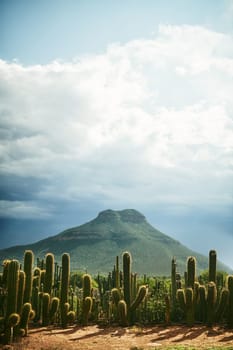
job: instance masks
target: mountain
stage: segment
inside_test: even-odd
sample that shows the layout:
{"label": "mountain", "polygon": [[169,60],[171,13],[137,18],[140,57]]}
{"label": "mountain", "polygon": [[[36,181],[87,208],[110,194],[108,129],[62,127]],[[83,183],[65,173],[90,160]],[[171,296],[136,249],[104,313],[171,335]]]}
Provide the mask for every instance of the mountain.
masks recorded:
{"label": "mountain", "polygon": [[[51,252],[55,255],[56,261],[60,263],[62,253],[66,252],[70,253],[71,259],[71,268],[84,271],[86,270],[90,273],[105,273],[111,271],[115,262],[116,255],[121,256],[125,250],[131,252],[133,260],[133,271],[141,274],[146,273],[156,275],[170,275],[171,257],[176,256],[177,266],[178,270],[183,273],[186,268],[186,261],[188,256],[195,256],[197,260],[197,267],[199,271],[208,268],[208,258],[189,249],[176,240],[175,240],[156,229],[148,223],[144,215],[133,209],[126,209],[121,211],[107,210],[100,212],[98,216],[93,220],[80,226],[68,229],[56,235],[29,245],[11,247],[6,249],[0,250],[0,259],[15,258],[21,261],[25,250],[30,249],[34,252],[35,256],[40,258],[44,257],[46,253]],[[230,270],[219,262],[218,269],[225,270]]]}

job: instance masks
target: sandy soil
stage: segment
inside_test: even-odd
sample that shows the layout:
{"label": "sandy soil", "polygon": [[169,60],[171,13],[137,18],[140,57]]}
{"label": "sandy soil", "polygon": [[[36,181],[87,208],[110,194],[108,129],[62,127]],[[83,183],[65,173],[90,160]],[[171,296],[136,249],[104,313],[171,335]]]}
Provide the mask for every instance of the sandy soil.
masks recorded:
{"label": "sandy soil", "polygon": [[136,326],[127,328],[111,327],[100,327],[93,325],[94,326],[83,327],[73,326],[65,329],[50,327],[46,328],[40,327],[30,329],[28,336],[22,339],[20,343],[14,344],[13,347],[8,347],[8,349],[15,350],[82,350],[126,350],[141,349],[146,350],[158,348],[163,349],[165,345],[189,345],[198,349],[205,349],[211,346],[215,346],[221,349],[223,346],[233,350],[233,330],[228,330],[217,327],[211,329],[204,326],[197,326],[190,328],[183,326],[176,326],[165,327],[161,326],[149,327],[142,327]]}

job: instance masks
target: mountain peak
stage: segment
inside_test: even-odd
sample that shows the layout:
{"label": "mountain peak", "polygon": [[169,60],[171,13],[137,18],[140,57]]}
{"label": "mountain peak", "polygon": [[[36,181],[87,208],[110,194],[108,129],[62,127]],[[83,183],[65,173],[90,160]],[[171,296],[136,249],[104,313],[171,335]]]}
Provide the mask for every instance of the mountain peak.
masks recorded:
{"label": "mountain peak", "polygon": [[119,211],[117,211],[110,209],[103,211],[99,213],[96,219],[97,221],[102,223],[107,222],[115,222],[120,221],[132,223],[141,223],[146,221],[145,216],[139,212],[134,209],[126,209]]}

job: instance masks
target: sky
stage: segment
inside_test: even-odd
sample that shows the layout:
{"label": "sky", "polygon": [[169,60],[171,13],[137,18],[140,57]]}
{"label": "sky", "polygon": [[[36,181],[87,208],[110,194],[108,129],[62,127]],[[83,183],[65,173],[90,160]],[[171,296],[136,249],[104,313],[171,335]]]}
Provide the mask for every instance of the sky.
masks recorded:
{"label": "sky", "polygon": [[233,32],[233,0],[227,0],[55,0],[0,0],[0,218],[0,248],[37,241],[93,219],[101,210],[133,208],[142,212],[153,226],[191,248],[206,255],[210,249],[216,249],[220,260],[233,268],[232,252],[233,242]]}

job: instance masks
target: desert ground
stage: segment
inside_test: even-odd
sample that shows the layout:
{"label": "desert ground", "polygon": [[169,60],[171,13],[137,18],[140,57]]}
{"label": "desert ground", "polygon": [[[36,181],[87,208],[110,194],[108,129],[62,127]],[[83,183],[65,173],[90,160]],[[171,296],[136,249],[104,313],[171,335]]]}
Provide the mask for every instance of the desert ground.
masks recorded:
{"label": "desert ground", "polygon": [[195,326],[191,328],[180,325],[176,325],[167,327],[161,326],[145,327],[137,326],[124,328],[116,327],[102,327],[93,325],[88,327],[72,326],[66,329],[51,327],[46,328],[42,327],[31,328],[27,337],[24,338],[10,346],[1,346],[1,349],[18,350],[98,350],[138,350],[163,349],[169,347],[169,349],[185,349],[187,345],[191,349],[210,349],[214,348],[225,349],[233,349],[233,330],[229,330],[219,327],[209,328],[205,326]]}

